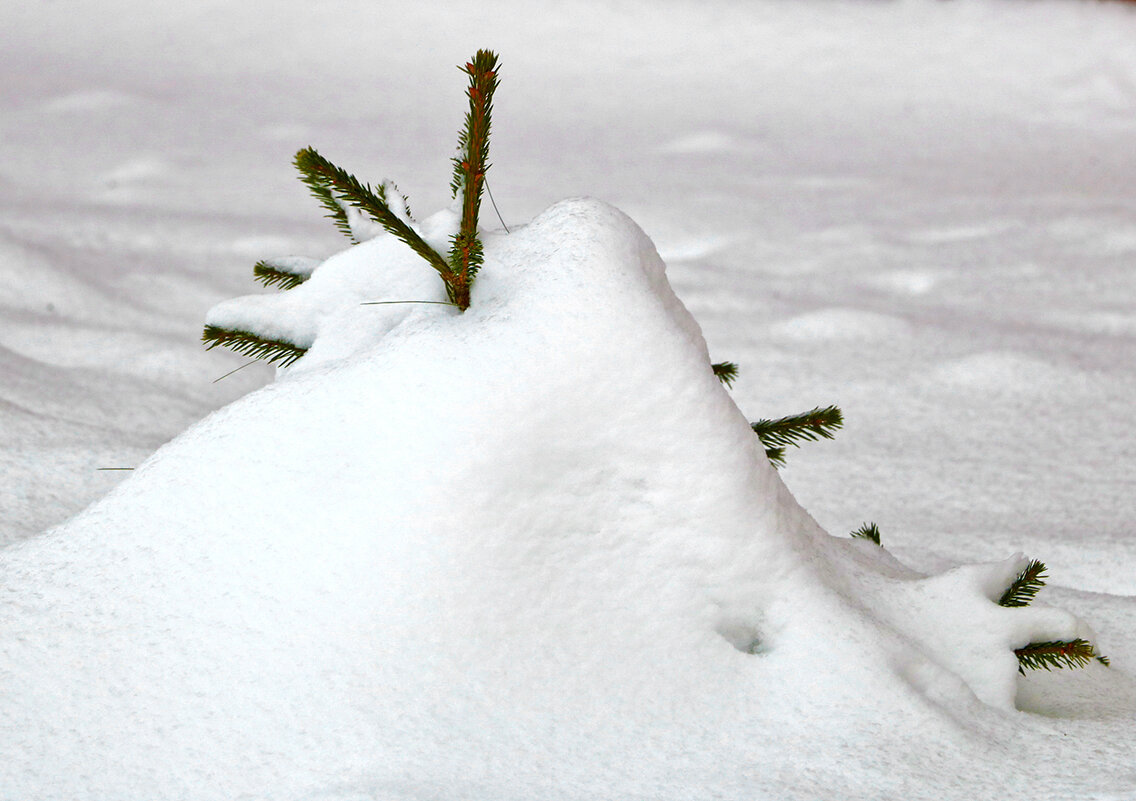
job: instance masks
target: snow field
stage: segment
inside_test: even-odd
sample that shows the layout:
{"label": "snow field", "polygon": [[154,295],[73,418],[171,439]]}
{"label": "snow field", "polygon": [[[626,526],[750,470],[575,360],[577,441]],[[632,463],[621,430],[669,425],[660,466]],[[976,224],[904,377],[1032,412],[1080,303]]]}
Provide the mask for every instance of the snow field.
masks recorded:
{"label": "snow field", "polygon": [[[763,751],[769,740],[752,722],[789,701],[807,728],[820,708],[848,704],[847,678],[866,681],[885,708],[921,702],[957,710],[1014,709],[1017,663],[1011,650],[1028,642],[1093,635],[1072,616],[1048,607],[1006,610],[993,603],[1025,561],[971,566],[923,580],[873,545],[829,538],[795,502],[710,367],[700,329],[672,292],[649,239],[622,213],[592,200],[559,203],[524,229],[487,240],[487,263],[468,314],[421,306],[381,307],[378,325],[361,325],[359,298],[394,299],[423,294],[429,270],[405,247],[384,236],[345,251],[291,292],[224,303],[209,319],[259,331],[268,303],[278,306],[275,324],[316,328],[311,353],[275,383],[212,416],[163,449],[108,498],[53,534],[8,548],[6,588],[16,602],[5,659],[18,703],[4,722],[7,781],[21,795],[126,797],[142,790],[164,797],[292,796],[336,777],[380,795],[429,764],[517,758],[558,764],[557,770],[511,777],[512,793],[571,793],[554,778],[558,770],[634,794],[663,779],[679,795],[707,786],[706,762],[684,762],[678,732],[713,733],[735,744],[702,759],[738,761],[737,743]],[[629,773],[612,772],[591,747],[570,755],[561,749],[614,718],[627,726],[600,739],[610,749],[653,738],[651,758]],[[501,797],[500,773],[455,773],[464,789]],[[817,659],[806,689],[785,677]],[[112,774],[86,764],[92,758],[117,765]]]}
{"label": "snow field", "polygon": [[[1133,745],[1133,431],[1132,115],[1136,68],[1132,7],[1123,3],[575,3],[556,9],[490,2],[470,21],[448,3],[380,9],[370,4],[203,4],[184,10],[99,1],[80,12],[61,4],[5,7],[1,133],[11,155],[0,167],[0,313],[4,579],[2,712],[15,754],[0,779],[0,797],[581,798],[595,797],[852,798],[1134,798]],[[374,378],[352,355],[420,333],[418,346],[447,365],[433,380],[407,365],[380,379],[396,398],[470,376],[424,344],[440,315],[342,303],[310,319],[311,364],[172,446],[97,509],[57,532],[18,542],[73,515],[127,475],[95,468],[140,465],[158,445],[269,378],[259,366],[209,384],[244,361],[201,351],[196,339],[207,307],[248,290],[251,263],[276,254],[327,255],[337,240],[285,165],[297,148],[311,143],[364,178],[394,177],[420,210],[441,207],[461,88],[452,65],[483,45],[500,51],[506,68],[495,121],[492,189],[511,227],[568,194],[600,195],[627,211],[658,243],[677,293],[702,325],[712,358],[742,365],[732,396],[749,420],[838,402],[849,423],[835,441],[792,453],[782,476],[800,502],[834,536],[876,519],[889,552],[933,578],[920,582],[867,543],[827,539],[777,490],[778,524],[747,520],[749,551],[725,533],[684,538],[682,528],[626,543],[549,539],[546,507],[584,528],[583,498],[626,531],[695,491],[672,476],[666,493],[577,465],[591,445],[617,462],[634,408],[711,409],[696,432],[744,461],[722,430],[746,433],[690,347],[678,373],[660,378],[661,363],[621,364],[629,383],[579,400],[619,412],[602,436],[556,416],[588,371],[556,361],[540,404],[515,380],[533,359],[495,368],[510,391],[477,395],[485,414],[456,431],[401,405],[402,429],[375,432]],[[1062,611],[991,610],[985,590],[1019,552],[1047,561],[1052,579],[1038,602],[1076,613],[1115,667],[1014,678],[994,655],[1012,639],[1074,624]],[[426,487],[453,479],[480,498],[468,520],[423,514],[414,538],[400,512],[430,504]],[[516,501],[512,536],[455,543],[449,532],[488,523],[492,497]],[[487,420],[495,414],[539,428],[544,463]],[[387,263],[405,291],[439,291],[424,267]],[[519,491],[552,476],[563,486],[557,503]],[[386,479],[405,490],[382,515],[373,503]],[[471,461],[491,444],[513,459],[453,462],[456,441]],[[718,507],[697,529],[740,515]],[[774,547],[757,535],[801,528]],[[250,472],[274,477],[259,489],[246,486]],[[670,417],[657,430],[694,432]]]}

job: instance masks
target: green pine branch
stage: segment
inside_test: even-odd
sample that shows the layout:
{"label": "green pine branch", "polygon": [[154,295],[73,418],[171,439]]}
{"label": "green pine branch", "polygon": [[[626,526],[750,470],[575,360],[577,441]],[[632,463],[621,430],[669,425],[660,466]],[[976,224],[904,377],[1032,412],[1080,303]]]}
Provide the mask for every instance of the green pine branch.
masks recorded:
{"label": "green pine branch", "polygon": [[206,325],[201,339],[206,345],[206,349],[210,350],[218,346],[223,346],[239,354],[245,355],[284,367],[289,366],[306,353],[307,349],[282,340],[266,339],[248,331],[229,329],[218,326]]}
{"label": "green pine branch", "polygon": [[312,194],[328,213],[324,215],[333,221],[338,230],[350,239],[353,243],[357,243],[348,218],[345,207],[332,191],[332,184],[328,181],[316,170],[308,169],[307,164],[310,158],[302,155],[309,151],[318,158],[315,149],[309,148],[298,152],[294,158],[294,164],[301,173],[301,180],[309,189]]}
{"label": "green pine branch", "polygon": [[731,387],[738,374],[738,365],[729,361],[712,364],[713,374],[727,387]]}
{"label": "green pine branch", "polygon": [[291,289],[307,280],[310,276],[310,272],[298,271],[290,259],[268,259],[259,261],[254,265],[253,272],[255,278],[267,287],[277,286],[283,290]]}
{"label": "green pine branch", "polygon": [[804,441],[815,441],[822,438],[832,439],[835,431],[844,425],[841,410],[836,405],[822,408],[819,407],[805,413],[772,420],[761,419],[750,426],[766,448],[766,454],[775,467],[783,467],[785,448],[790,445],[797,447]]}
{"label": "green pine branch", "polygon": [[869,522],[864,524],[850,534],[851,537],[856,538],[868,539],[878,545],[882,545],[881,540],[881,535],[878,526],[873,522]]}
{"label": "green pine branch", "polygon": [[1031,560],[1004,592],[998,602],[1002,607],[1024,607],[1029,605],[1034,599],[1040,589],[1045,586],[1046,566],[1038,560]]}
{"label": "green pine branch", "polygon": [[468,95],[469,106],[459,138],[458,153],[453,160],[454,169],[451,188],[454,197],[461,196],[462,213],[459,232],[453,237],[449,261],[454,288],[451,299],[463,310],[468,308],[470,286],[483,261],[482,244],[478,236],[478,220],[480,204],[486,173],[490,166],[488,160],[493,94],[497,86],[497,56],[491,51],[479,50],[471,61],[466,63],[462,69],[469,77]]}
{"label": "green pine branch", "polygon": [[1080,638],[1070,641],[1055,641],[1029,644],[1014,651],[1019,663],[1019,672],[1024,675],[1026,669],[1043,669],[1047,670],[1067,668],[1082,668],[1095,660],[1106,666],[1110,665],[1108,658],[1097,654],[1092,644],[1085,640]]}
{"label": "green pine branch", "polygon": [[[1042,669],[1081,668],[1095,660],[1106,666],[1110,664],[1109,658],[1097,653],[1091,643],[1083,639],[1078,638],[1070,641],[1053,641],[1029,644],[1014,651],[1019,663],[1019,672],[1023,674],[1026,669]],[[998,602],[1002,607],[1017,608],[1028,606],[1045,585],[1046,566],[1038,560],[1030,560],[1002,595]]]}
{"label": "green pine branch", "polygon": [[[368,214],[386,230],[406,244],[428,262],[442,276],[452,300],[456,301],[452,294],[456,291],[453,273],[444,259],[392,210],[386,201],[383,186],[377,187],[377,193],[341,168],[324,158],[312,147],[300,150],[295,157],[295,164],[304,182],[330,211],[332,205],[342,210],[341,203],[346,203]],[[345,212],[340,227],[346,226],[349,233],[350,229]],[[332,214],[328,214],[336,219],[339,226],[339,218]]]}

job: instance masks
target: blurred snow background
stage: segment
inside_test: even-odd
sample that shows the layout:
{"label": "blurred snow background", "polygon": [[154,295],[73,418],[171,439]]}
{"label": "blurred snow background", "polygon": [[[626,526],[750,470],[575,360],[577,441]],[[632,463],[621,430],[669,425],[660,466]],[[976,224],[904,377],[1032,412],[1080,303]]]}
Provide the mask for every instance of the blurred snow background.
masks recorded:
{"label": "blurred snow background", "polygon": [[460,64],[477,46],[496,48],[505,64],[495,123],[491,185],[506,221],[524,221],[560,197],[589,193],[624,208],[654,237],[683,299],[701,321],[716,357],[742,365],[735,396],[749,414],[772,416],[830,402],[843,406],[849,425],[839,439],[791,458],[786,479],[824,525],[838,531],[875,518],[894,547],[925,563],[992,556],[1023,546],[1047,559],[1061,583],[1104,592],[1136,593],[1136,571],[1102,572],[1118,560],[1136,565],[1133,419],[1136,264],[1136,9],[1124,2],[790,2],[450,3],[199,3],[188,9],[100,0],[81,3],[5,4],[0,165],[0,356],[3,360],[3,539],[14,540],[63,520],[122,478],[97,467],[130,466],[192,421],[266,379],[259,366],[211,384],[240,360],[202,351],[196,341],[206,307],[250,288],[252,262],[283,251],[323,257],[341,244],[289,167],[295,150],[310,143],[363,178],[393,177],[423,214],[446,204],[450,154],[462,111]]}
{"label": "blurred snow background", "polygon": [[366,180],[393,178],[422,215],[448,203],[449,158],[463,109],[460,63],[479,47],[494,48],[503,61],[489,180],[506,222],[523,222],[562,196],[592,194],[625,209],[654,238],[680,296],[703,326],[714,358],[741,364],[734,398],[755,419],[836,402],[848,420],[837,440],[790,453],[784,477],[804,506],[834,534],[874,519],[890,549],[918,568],[999,559],[1018,549],[1047,562],[1052,580],[1048,599],[1086,617],[1119,670],[1136,661],[1136,421],[1136,5],[1069,0],[592,2],[535,3],[203,2],[184,9],[115,0],[1,6],[0,90],[0,444],[0,542],[16,541],[70,517],[126,475],[97,468],[132,466],[192,422],[270,378],[259,365],[212,384],[244,360],[200,349],[203,312],[218,300],[252,290],[251,265],[282,252],[324,257],[343,244],[289,167],[295,150],[309,144]]}

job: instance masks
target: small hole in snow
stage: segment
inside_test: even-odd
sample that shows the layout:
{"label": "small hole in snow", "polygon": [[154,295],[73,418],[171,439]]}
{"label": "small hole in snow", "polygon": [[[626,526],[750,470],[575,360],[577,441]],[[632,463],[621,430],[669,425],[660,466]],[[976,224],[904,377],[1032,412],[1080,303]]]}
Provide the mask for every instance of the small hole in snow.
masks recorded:
{"label": "small hole in snow", "polygon": [[767,649],[755,627],[748,625],[721,626],[716,631],[736,649],[742,653],[754,655],[764,653]]}

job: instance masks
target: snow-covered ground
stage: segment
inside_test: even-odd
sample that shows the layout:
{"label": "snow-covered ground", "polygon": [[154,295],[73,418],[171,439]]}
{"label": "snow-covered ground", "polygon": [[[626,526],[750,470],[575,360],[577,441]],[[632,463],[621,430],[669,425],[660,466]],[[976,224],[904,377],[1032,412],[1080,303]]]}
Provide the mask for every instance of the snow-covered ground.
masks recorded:
{"label": "snow-covered ground", "polygon": [[[1136,419],[1136,6],[1130,3],[1000,1],[537,3],[202,2],[184,10],[103,0],[2,6],[0,160],[0,542],[7,543],[0,639],[32,643],[0,661],[0,722],[41,721],[8,743],[20,757],[0,761],[0,798],[969,798],[1136,798]],[[247,519],[280,498],[264,529],[296,523],[289,506],[320,490],[353,499],[378,476],[416,486],[391,463],[360,480],[350,445],[384,448],[421,467],[455,441],[423,423],[417,444],[370,432],[352,444],[350,419],[323,420],[295,398],[339,404],[316,387],[238,406],[205,432],[244,420],[250,443],[327,423],[347,476],[303,475],[303,464],[327,466],[328,449],[232,461],[199,429],[89,517],[35,541],[125,480],[159,445],[272,378],[260,365],[211,383],[245,360],[200,348],[200,325],[215,302],[252,291],[251,264],[284,252],[326,257],[344,245],[288,166],[294,151],[309,144],[365,179],[394,178],[422,216],[448,204],[449,158],[463,109],[461,63],[480,46],[502,55],[489,182],[509,226],[526,222],[565,196],[593,195],[625,211],[656,244],[675,292],[700,324],[712,358],[740,363],[732,398],[751,420],[837,403],[848,421],[837,439],[790,452],[782,477],[800,504],[835,536],[874,519],[891,554],[925,574],[1024,554],[1046,561],[1051,579],[1041,599],[1086,621],[1114,666],[1019,679],[1015,709],[999,708],[975,660],[935,651],[971,626],[979,643],[1001,624],[972,611],[960,575],[909,597],[866,581],[834,591],[856,609],[872,600],[908,608],[847,611],[818,597],[841,580],[806,575],[762,534],[746,560],[768,559],[775,576],[760,588],[703,568],[731,549],[699,550],[677,534],[589,551],[539,538],[530,552],[515,528],[544,520],[507,492],[514,527],[492,558],[444,543],[445,514],[418,527],[435,538],[419,551],[385,543],[405,572],[372,566],[389,585],[370,588],[355,506],[328,498],[326,535],[339,556],[287,537],[260,552],[247,542],[192,550],[193,520]],[[586,406],[623,387],[643,416],[623,421],[630,436],[648,415],[667,431],[719,435],[673,413],[714,403],[716,386],[635,388],[634,375],[653,377],[666,341],[686,319],[670,307],[637,366],[629,353],[614,388],[579,393]],[[700,614],[679,591],[714,580],[719,605],[769,602],[769,653],[724,655],[690,633]],[[524,481],[571,479],[559,501],[616,503],[622,492],[508,450]],[[509,440],[482,411],[483,458],[448,466],[445,476],[485,475]],[[655,595],[636,584],[619,593],[599,556],[658,571],[666,586]],[[377,530],[413,531],[414,496],[373,510]],[[216,624],[225,611],[260,609],[265,585],[287,617]],[[520,565],[559,565],[567,552],[575,568],[512,585],[501,578]],[[890,640],[853,633],[891,627],[931,656],[904,662]],[[508,386],[503,413],[527,408],[563,425],[554,408],[525,406],[525,386]],[[299,482],[233,489],[243,466]],[[693,475],[713,474],[696,442],[673,449]],[[214,559],[236,596],[193,584]],[[598,620],[613,596],[627,603],[601,632],[571,622]],[[610,244],[637,254],[634,229],[611,224]],[[364,364],[335,379],[365,398]],[[602,331],[613,324],[601,306],[578,318]],[[644,511],[605,508],[630,531]],[[607,288],[635,310],[638,296],[616,281]],[[793,580],[802,588],[799,610],[784,609]],[[252,422],[260,407],[279,409],[282,421]],[[344,578],[342,586],[312,585],[308,574]],[[594,598],[580,589],[582,570],[596,576]],[[667,616],[644,624],[648,600]],[[811,637],[798,623],[824,611]],[[476,507],[471,531],[495,519]],[[153,573],[176,556],[185,570]],[[313,384],[300,372],[279,387]],[[186,627],[162,639],[166,620]],[[831,636],[847,613],[848,637]]]}

